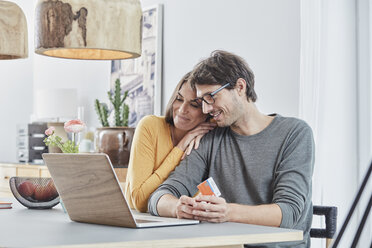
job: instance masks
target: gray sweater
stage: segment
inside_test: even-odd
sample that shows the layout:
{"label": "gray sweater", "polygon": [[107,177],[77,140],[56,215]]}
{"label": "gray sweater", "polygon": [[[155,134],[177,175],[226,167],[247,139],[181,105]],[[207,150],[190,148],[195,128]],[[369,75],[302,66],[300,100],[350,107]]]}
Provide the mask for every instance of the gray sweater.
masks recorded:
{"label": "gray sweater", "polygon": [[281,243],[265,245],[251,246],[255,247],[310,247],[310,240],[309,233],[312,221],[312,178],[314,162],[314,143],[311,129],[304,121],[294,118],[288,118],[276,115],[272,122],[264,130],[257,134],[249,136],[238,135],[228,127],[224,128],[217,128],[205,135],[198,149],[193,151],[170,175],[168,179],[151,195],[148,204],[148,208],[151,214],[158,215],[156,208],[157,203],[160,197],[165,194],[172,194],[178,197],[182,195],[193,196],[197,191],[197,185],[209,177],[213,178],[221,192],[221,197],[225,198],[226,202],[253,205],[277,203],[282,211],[282,221],[280,227],[303,230],[304,234],[304,240],[296,243]]}

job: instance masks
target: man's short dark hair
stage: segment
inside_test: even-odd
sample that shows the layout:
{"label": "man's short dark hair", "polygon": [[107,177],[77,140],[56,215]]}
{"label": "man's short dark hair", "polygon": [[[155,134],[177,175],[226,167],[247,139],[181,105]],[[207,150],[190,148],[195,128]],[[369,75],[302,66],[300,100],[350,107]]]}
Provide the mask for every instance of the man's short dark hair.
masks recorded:
{"label": "man's short dark hair", "polygon": [[247,99],[253,102],[257,101],[257,96],[254,87],[254,76],[253,72],[249,67],[245,60],[239,56],[225,51],[219,50],[211,52],[211,56],[203,60],[196,65],[189,79],[193,85],[223,85],[227,83],[232,85],[226,88],[230,89],[234,88],[238,79],[241,78],[245,80],[247,84],[246,91]]}

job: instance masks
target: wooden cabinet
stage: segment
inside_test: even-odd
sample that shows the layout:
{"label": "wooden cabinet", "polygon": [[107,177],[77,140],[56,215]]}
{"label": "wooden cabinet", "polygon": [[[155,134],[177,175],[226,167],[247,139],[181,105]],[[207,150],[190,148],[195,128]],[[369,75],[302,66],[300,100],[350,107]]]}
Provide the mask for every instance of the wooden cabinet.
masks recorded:
{"label": "wooden cabinet", "polygon": [[[40,165],[20,164],[16,164],[0,163],[0,197],[11,197],[12,195],[9,185],[9,179],[14,176],[23,177],[50,177],[50,173],[45,165]],[[127,168],[115,168],[115,171],[120,182],[123,183],[125,182],[127,172]]]}
{"label": "wooden cabinet", "polygon": [[45,167],[46,168],[42,168],[40,171],[40,177],[51,177],[49,172],[47,168]]}
{"label": "wooden cabinet", "polygon": [[7,197],[12,196],[9,185],[9,180],[10,178],[15,176],[24,177],[50,177],[49,171],[48,170],[46,166],[42,165],[17,164],[12,164],[0,163],[0,197]]}
{"label": "wooden cabinet", "polygon": [[0,164],[0,197],[7,197],[11,196],[11,194],[9,186],[9,179],[14,176],[16,176],[16,167],[15,167],[11,165],[4,165]]}
{"label": "wooden cabinet", "polygon": [[[19,177],[41,177],[41,168],[32,167],[26,166],[17,166],[16,169],[16,175]],[[48,177],[48,175],[47,175],[43,177]]]}

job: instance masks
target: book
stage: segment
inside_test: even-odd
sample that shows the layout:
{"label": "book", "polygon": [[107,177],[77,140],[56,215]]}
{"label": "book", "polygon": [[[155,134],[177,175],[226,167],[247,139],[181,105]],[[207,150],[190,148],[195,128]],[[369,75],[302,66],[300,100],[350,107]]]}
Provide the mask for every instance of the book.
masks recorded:
{"label": "book", "polygon": [[10,202],[6,202],[0,201],[0,209],[10,209],[13,207],[11,205],[13,204]]}

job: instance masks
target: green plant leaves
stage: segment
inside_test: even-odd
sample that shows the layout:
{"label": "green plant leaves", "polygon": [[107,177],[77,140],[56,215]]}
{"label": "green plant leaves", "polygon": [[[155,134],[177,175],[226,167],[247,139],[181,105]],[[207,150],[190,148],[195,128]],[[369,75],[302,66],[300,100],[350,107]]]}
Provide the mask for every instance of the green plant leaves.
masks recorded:
{"label": "green plant leaves", "polygon": [[54,146],[59,147],[62,151],[64,153],[78,153],[79,151],[79,146],[74,144],[75,143],[70,140],[66,141],[67,142],[62,142],[62,138],[53,134],[44,139],[44,143],[48,146]]}

